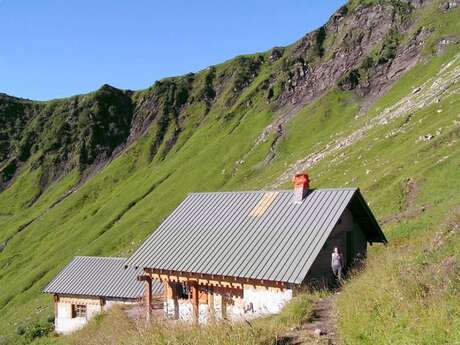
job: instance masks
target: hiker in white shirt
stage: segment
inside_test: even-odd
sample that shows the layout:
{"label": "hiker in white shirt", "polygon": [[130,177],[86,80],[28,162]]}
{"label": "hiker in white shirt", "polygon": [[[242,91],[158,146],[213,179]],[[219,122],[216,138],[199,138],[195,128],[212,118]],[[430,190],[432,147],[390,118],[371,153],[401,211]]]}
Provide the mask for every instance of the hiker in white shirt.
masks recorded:
{"label": "hiker in white shirt", "polygon": [[333,273],[339,283],[342,279],[343,259],[342,256],[338,248],[339,247],[334,247],[331,258],[331,266]]}

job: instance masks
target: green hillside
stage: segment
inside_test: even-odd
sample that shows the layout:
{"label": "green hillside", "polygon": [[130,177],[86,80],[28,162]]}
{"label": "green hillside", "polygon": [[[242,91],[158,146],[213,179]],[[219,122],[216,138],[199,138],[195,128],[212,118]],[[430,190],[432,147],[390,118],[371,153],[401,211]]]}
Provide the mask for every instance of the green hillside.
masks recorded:
{"label": "green hillside", "polygon": [[338,300],[339,333],[346,344],[435,344],[460,342],[460,257],[460,193],[460,5],[450,8],[443,0],[425,3],[394,1],[353,1],[337,11],[324,26],[290,46],[236,58],[194,74],[162,80],[143,91],[122,91],[106,85],[92,94],[46,102],[37,102],[0,95],[0,231],[0,344],[27,343],[40,334],[40,328],[53,313],[52,299],[40,291],[74,255],[129,255],[190,191],[244,190],[266,188],[290,188],[290,178],[296,170],[308,169],[314,187],[359,186],[380,222],[391,244],[371,249],[368,267],[347,283]]}

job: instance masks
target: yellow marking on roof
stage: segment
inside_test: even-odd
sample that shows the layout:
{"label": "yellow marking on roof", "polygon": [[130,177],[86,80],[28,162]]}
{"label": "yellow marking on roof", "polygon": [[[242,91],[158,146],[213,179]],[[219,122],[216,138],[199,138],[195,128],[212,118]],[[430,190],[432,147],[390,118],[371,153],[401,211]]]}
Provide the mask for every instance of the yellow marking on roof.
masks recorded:
{"label": "yellow marking on roof", "polygon": [[263,215],[275,199],[278,194],[277,192],[266,192],[262,197],[256,206],[251,210],[250,215],[252,216],[259,217]]}

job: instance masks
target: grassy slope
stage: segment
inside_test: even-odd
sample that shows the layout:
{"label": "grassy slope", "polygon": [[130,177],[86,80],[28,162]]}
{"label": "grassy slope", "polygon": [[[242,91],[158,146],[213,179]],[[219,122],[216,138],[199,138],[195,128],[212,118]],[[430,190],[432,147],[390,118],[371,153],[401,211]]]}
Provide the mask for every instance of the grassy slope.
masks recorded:
{"label": "grassy slope", "polygon": [[[357,129],[366,121],[411,92],[413,88],[435,74],[442,64],[452,59],[460,48],[453,46],[444,56],[433,59],[409,73],[362,118],[354,119],[360,99],[348,93],[336,90],[297,113],[278,149],[278,155],[268,167],[262,163],[268,151],[269,140],[254,149],[253,142],[264,127],[271,122],[273,114],[260,95],[256,95],[250,108],[236,108],[234,117],[222,118],[222,106],[216,106],[202,122],[199,110],[190,110],[190,121],[202,123],[182,141],[165,160],[147,160],[149,141],[155,133],[150,133],[82,187],[48,212],[43,213],[61,195],[78,181],[78,173],[74,172],[56,183],[42,194],[33,207],[27,207],[29,201],[36,197],[39,171],[25,169],[23,174],[0,198],[0,228],[9,235],[39,215],[35,222],[13,238],[0,255],[0,334],[4,334],[4,342],[22,324],[51,315],[53,310],[48,296],[40,295],[40,289],[75,255],[128,255],[189,191],[260,188],[271,184],[290,164],[321,147],[331,137],[340,137]],[[400,212],[404,205],[407,177],[417,182],[418,189],[414,207],[426,204],[430,205],[422,215],[384,226],[391,243],[388,248],[371,250],[369,268],[346,286],[339,303],[341,334],[347,343],[409,343],[414,339],[428,343],[459,340],[459,333],[442,331],[458,325],[460,317],[443,307],[458,298],[458,284],[429,301],[425,309],[410,308],[420,301],[418,272],[429,272],[422,260],[428,260],[430,269],[446,257],[457,255],[458,237],[453,236],[447,245],[437,248],[425,258],[420,249],[432,240],[433,232],[459,203],[457,188],[460,159],[458,118],[459,98],[457,93],[433,105],[413,112],[403,132],[391,137],[384,138],[390,131],[403,125],[407,116],[373,129],[362,139],[348,148],[338,151],[311,169],[317,187],[359,185],[379,218]],[[460,32],[457,10],[432,23],[428,23],[429,12],[423,20],[436,28],[435,37]],[[435,134],[438,127],[443,129],[432,141],[416,142],[417,137],[429,133]],[[403,274],[407,269],[414,269],[408,283]],[[434,314],[442,318],[441,328],[432,318]],[[364,291],[356,301],[355,290]],[[244,157],[244,164],[234,163]]]}

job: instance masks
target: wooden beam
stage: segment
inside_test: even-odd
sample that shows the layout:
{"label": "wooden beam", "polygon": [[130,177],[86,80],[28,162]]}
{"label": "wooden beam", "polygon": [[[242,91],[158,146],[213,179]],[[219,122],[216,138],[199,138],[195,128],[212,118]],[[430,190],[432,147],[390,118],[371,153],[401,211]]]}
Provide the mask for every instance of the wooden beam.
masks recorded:
{"label": "wooden beam", "polygon": [[224,320],[227,319],[227,302],[225,294],[222,294],[221,301],[221,305],[222,317]]}
{"label": "wooden beam", "polygon": [[55,294],[53,300],[54,298],[54,308],[55,318],[57,321],[58,317],[58,310],[59,296]]}
{"label": "wooden beam", "polygon": [[144,287],[145,289],[144,295],[146,312],[146,320],[149,321],[151,320],[152,304],[152,280],[150,276],[142,276],[138,277],[139,282],[140,281],[145,281],[146,283]]}
{"label": "wooden beam", "polygon": [[199,316],[199,303],[198,288],[198,284],[196,283],[192,283],[190,286],[192,294],[192,310],[193,322],[197,324],[198,324]]}
{"label": "wooden beam", "polygon": [[103,310],[105,303],[105,299],[101,297],[100,300],[100,312],[103,312]]}
{"label": "wooden beam", "polygon": [[214,299],[214,288],[211,286],[210,285],[208,292],[208,304],[210,320],[213,324],[216,320],[215,310]]}
{"label": "wooden beam", "polygon": [[279,287],[280,285],[287,288],[294,288],[299,285],[285,282],[264,280],[246,278],[219,276],[212,274],[203,274],[201,273],[197,274],[186,272],[182,272],[169,270],[169,274],[165,274],[165,270],[148,268],[144,270],[149,273],[154,277],[152,278],[165,281],[182,282],[188,283],[192,281],[197,282],[201,285],[210,285],[224,287],[229,287],[242,289],[245,284],[260,285],[271,287]]}
{"label": "wooden beam", "polygon": [[174,311],[173,309],[174,314],[173,318],[177,321],[180,317],[179,303],[178,299],[177,290],[177,286],[172,283],[173,282],[166,281],[167,288],[171,295],[166,297],[166,302],[167,302],[169,297],[171,297],[173,301],[173,305]]}

